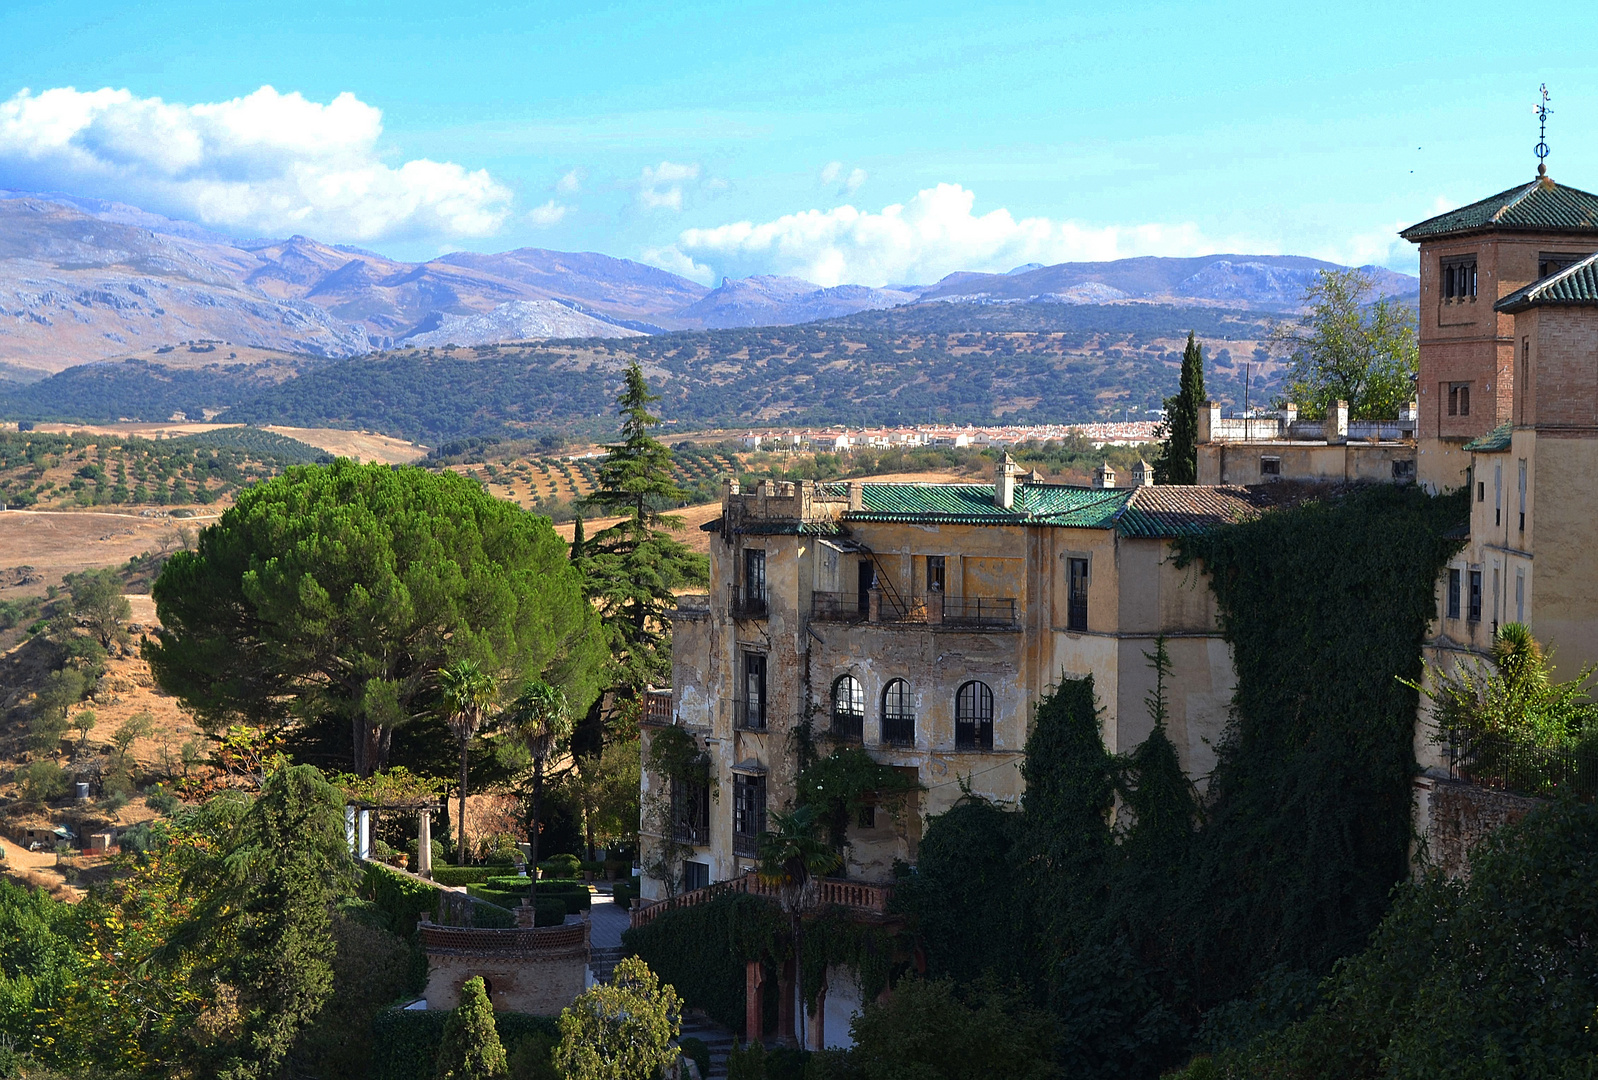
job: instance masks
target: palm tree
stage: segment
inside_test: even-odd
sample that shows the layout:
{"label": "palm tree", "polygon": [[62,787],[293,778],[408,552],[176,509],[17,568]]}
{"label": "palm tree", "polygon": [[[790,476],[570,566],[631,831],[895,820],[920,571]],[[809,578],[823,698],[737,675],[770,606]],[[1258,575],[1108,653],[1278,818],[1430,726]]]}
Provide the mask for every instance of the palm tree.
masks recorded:
{"label": "palm tree", "polygon": [[758,878],[763,885],[777,888],[780,905],[789,918],[796,973],[802,966],[802,917],[813,904],[815,879],[836,868],[842,861],[840,855],[820,836],[821,828],[813,807],[802,805],[788,813],[772,810],[770,817],[774,828],[760,834]]}
{"label": "palm tree", "polygon": [[574,728],[569,702],[563,691],[541,680],[533,680],[511,705],[506,715],[516,734],[525,745],[533,761],[533,773],[529,828],[530,861],[536,870],[539,854],[539,830],[542,790],[546,760],[558,745],[569,738]]}
{"label": "palm tree", "polygon": [[480,727],[485,710],[492,704],[497,692],[496,680],[471,660],[462,660],[440,669],[438,677],[446,721],[459,740],[460,771],[457,863],[464,866],[466,859],[465,805],[468,780],[468,752],[470,740]]}

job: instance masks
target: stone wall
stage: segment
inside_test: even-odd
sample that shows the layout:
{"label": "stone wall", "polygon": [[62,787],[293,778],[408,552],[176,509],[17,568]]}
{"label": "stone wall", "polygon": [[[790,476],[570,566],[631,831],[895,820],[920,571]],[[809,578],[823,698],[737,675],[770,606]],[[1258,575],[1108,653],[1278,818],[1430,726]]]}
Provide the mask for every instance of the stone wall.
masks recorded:
{"label": "stone wall", "polygon": [[428,1010],[451,1010],[458,1005],[461,986],[474,975],[483,977],[488,986],[490,1000],[495,1010],[546,1016],[557,1015],[587,987],[589,956],[589,924],[585,922],[564,927],[541,929],[466,929],[424,925],[420,934],[428,962],[428,977],[425,993]]}
{"label": "stone wall", "polygon": [[1421,776],[1417,782],[1417,865],[1434,866],[1453,878],[1469,877],[1469,853],[1497,828],[1521,820],[1544,801],[1485,788],[1461,781]]}

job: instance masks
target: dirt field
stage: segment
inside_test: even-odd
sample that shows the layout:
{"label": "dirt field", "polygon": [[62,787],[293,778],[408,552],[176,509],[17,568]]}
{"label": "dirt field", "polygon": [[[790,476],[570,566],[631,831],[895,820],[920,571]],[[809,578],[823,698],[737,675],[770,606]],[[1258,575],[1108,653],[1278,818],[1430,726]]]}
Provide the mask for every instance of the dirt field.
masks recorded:
{"label": "dirt field", "polygon": [[[300,441],[335,455],[357,457],[363,461],[380,461],[386,464],[409,463],[426,455],[427,448],[401,439],[369,432],[324,428],[298,428],[267,425],[265,429]],[[130,423],[93,425],[50,423],[37,424],[36,431],[67,434],[78,432],[142,437],[152,439],[178,437],[214,431],[220,428],[242,426],[204,423],[169,422],[165,423]]]}
{"label": "dirt field", "polygon": [[98,511],[41,511],[9,510],[0,513],[0,570],[21,566],[33,566],[33,575],[43,580],[9,588],[0,585],[0,599],[41,594],[47,584],[58,584],[64,574],[125,563],[132,556],[161,549],[162,538],[178,524],[198,529],[215,519],[213,514],[178,522],[162,517]]}

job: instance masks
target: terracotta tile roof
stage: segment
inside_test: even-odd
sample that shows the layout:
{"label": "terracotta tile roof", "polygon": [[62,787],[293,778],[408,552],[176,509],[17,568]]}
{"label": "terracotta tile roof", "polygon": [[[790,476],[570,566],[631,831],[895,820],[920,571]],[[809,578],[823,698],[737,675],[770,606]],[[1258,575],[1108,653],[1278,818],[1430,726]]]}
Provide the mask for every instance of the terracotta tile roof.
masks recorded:
{"label": "terracotta tile roof", "polygon": [[1116,527],[1120,535],[1134,537],[1174,537],[1198,534],[1220,525],[1233,523],[1251,518],[1281,502],[1270,487],[1156,485],[1134,489],[1126,507],[1117,515]]}
{"label": "terracotta tile roof", "polygon": [[1509,313],[1513,313],[1540,306],[1598,306],[1598,254],[1594,254],[1506,296],[1495,305],[1495,310]]}
{"label": "terracotta tile roof", "polygon": [[1512,438],[1512,425],[1506,422],[1487,434],[1470,441],[1464,445],[1464,450],[1474,452],[1502,452],[1510,449]]}
{"label": "terracotta tile roof", "polygon": [[1524,231],[1564,231],[1598,233],[1598,196],[1581,190],[1556,184],[1549,178],[1542,178],[1415,224],[1399,233],[1403,238],[1414,241],[1487,230]]}

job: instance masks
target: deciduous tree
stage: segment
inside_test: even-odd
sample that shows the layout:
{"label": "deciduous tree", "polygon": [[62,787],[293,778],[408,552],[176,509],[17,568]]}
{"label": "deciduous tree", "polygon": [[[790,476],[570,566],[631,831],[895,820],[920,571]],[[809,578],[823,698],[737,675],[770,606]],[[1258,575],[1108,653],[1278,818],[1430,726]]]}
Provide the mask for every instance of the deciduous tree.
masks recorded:
{"label": "deciduous tree", "polygon": [[555,1064],[569,1080],[652,1080],[675,1061],[679,1051],[671,1044],[680,1032],[681,1002],[673,986],[661,984],[657,976],[637,957],[627,957],[618,964],[611,982],[590,988],[561,1013],[560,1021],[561,1041],[555,1053]]}
{"label": "deciduous tree", "polygon": [[1277,328],[1275,344],[1288,354],[1288,370],[1282,398],[1297,405],[1306,419],[1322,418],[1337,400],[1347,401],[1351,420],[1393,420],[1414,393],[1413,378],[1419,367],[1413,312],[1405,305],[1384,295],[1367,304],[1366,299],[1376,287],[1369,275],[1357,269],[1320,271],[1303,296],[1305,311],[1297,322]]}

